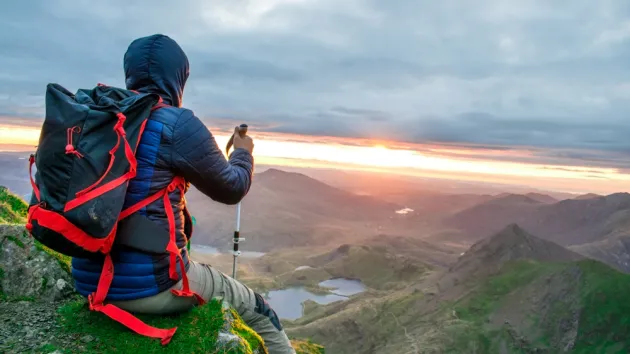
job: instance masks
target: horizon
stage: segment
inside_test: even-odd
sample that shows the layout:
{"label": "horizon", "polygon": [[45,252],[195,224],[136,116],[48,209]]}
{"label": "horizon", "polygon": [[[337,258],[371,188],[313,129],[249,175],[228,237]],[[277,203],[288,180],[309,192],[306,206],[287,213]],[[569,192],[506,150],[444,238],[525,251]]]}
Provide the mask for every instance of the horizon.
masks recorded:
{"label": "horizon", "polygon": [[[599,194],[610,194],[630,191],[630,174],[622,173],[613,168],[609,168],[569,165],[555,165],[530,162],[519,162],[518,159],[529,160],[536,158],[524,150],[510,152],[486,150],[495,159],[480,157],[479,150],[463,149],[456,146],[411,144],[392,141],[330,137],[260,132],[252,131],[255,145],[254,156],[257,165],[311,169],[325,169],[368,172],[423,178],[432,178],[484,183],[517,187],[525,187],[545,191],[578,194],[594,193]],[[0,125],[0,152],[35,152],[40,129],[30,121],[30,126]],[[224,147],[229,138],[228,130],[209,127],[219,147]]]}
{"label": "horizon", "polygon": [[[257,163],[309,168],[331,168],[512,185],[572,193],[609,193],[630,191],[630,143],[625,136],[630,129],[630,75],[625,46],[630,37],[626,19],[630,6],[614,0],[594,4],[583,0],[571,6],[539,1],[431,3],[404,1],[386,6],[369,0],[354,0],[342,5],[332,1],[292,0],[250,0],[241,2],[188,0],[177,4],[161,1],[147,8],[117,0],[104,5],[36,0],[34,4],[12,3],[0,17],[0,28],[13,35],[0,39],[5,50],[0,58],[0,151],[32,149],[36,145],[45,110],[43,93],[48,82],[56,82],[73,92],[100,82],[124,88],[122,57],[132,39],[160,32],[174,38],[188,55],[191,67],[182,106],[192,109],[209,128],[222,148],[233,125],[248,123],[255,142]],[[77,33],[96,25],[104,30],[83,37]],[[184,25],[174,26],[155,19],[166,16]],[[145,20],[137,21],[136,11],[143,11]]]}

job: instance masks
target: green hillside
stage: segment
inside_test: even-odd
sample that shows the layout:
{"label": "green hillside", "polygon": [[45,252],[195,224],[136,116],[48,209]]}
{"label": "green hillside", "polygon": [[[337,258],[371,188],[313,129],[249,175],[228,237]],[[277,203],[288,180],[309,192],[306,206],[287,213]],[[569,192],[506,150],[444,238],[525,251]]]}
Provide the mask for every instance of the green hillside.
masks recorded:
{"label": "green hillside", "polygon": [[589,260],[556,263],[527,260],[517,260],[506,263],[498,274],[479,280],[463,291],[458,288],[439,291],[429,283],[414,286],[379,297],[365,297],[344,303],[319,306],[318,315],[307,315],[289,327],[289,333],[298,336],[308,336],[319,342],[326,342],[327,349],[336,353],[368,353],[373,352],[406,353],[417,349],[419,353],[575,353],[630,353],[630,303],[626,300],[630,291],[630,275],[621,273],[597,261]]}
{"label": "green hillside", "polygon": [[0,186],[0,224],[9,223],[20,223],[25,222],[28,205],[21,199],[17,196],[11,193],[6,187]]}
{"label": "green hillside", "polygon": [[459,321],[456,326],[465,326],[471,331],[457,331],[452,328],[445,329],[454,339],[445,347],[449,352],[476,351],[480,353],[507,351],[516,353],[551,352],[568,349],[573,353],[627,353],[630,348],[630,306],[626,295],[630,293],[630,275],[621,273],[597,261],[585,260],[579,262],[558,264],[527,261],[518,261],[507,265],[499,275],[490,278],[465,298],[449,307]]}

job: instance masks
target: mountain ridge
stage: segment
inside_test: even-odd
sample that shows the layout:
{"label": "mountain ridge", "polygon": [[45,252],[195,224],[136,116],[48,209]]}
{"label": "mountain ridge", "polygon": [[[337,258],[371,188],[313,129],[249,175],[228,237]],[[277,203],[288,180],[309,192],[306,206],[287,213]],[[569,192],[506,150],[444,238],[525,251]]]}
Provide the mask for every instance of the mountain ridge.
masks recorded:
{"label": "mountain ridge", "polygon": [[630,209],[630,193],[620,192],[597,198],[581,199],[566,199],[552,204],[540,203],[522,198],[496,199],[476,205],[446,218],[443,222],[462,231],[459,239],[475,242],[486,236],[497,232],[510,223],[516,223],[545,239],[553,241],[564,246],[568,246],[597,241],[606,237],[614,226],[615,213]]}
{"label": "mountain ridge", "polygon": [[511,223],[499,232],[489,237],[480,240],[470,247],[468,251],[461,255],[455,264],[449,267],[448,271],[440,281],[440,288],[445,289],[458,285],[463,282],[469,283],[498,273],[505,264],[513,261],[526,259],[541,262],[561,262],[583,260],[584,256],[569,250],[553,242],[534,236],[515,223]]}

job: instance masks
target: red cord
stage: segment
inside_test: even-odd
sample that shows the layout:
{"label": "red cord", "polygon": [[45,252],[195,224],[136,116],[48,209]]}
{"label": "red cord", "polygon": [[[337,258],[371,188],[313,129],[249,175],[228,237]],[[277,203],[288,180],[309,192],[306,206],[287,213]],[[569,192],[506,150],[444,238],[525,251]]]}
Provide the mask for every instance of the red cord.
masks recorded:
{"label": "red cord", "polygon": [[67,144],[65,148],[65,153],[68,154],[73,154],[79,158],[83,157],[83,155],[77,151],[73,145],[73,138],[72,140],[73,133],[77,133],[77,134],[81,132],[81,128],[79,126],[75,126],[67,129]]}

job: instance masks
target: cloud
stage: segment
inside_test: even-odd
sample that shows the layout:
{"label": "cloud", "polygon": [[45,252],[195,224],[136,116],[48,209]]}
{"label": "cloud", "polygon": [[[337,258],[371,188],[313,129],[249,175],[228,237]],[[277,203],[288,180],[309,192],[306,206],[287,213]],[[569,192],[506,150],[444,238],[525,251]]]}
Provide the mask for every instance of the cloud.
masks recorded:
{"label": "cloud", "polygon": [[44,112],[43,96],[47,82],[58,82],[72,91],[101,82],[123,86],[122,58],[128,44],[137,37],[159,32],[174,37],[189,55],[192,73],[185,92],[184,103],[204,119],[216,119],[227,126],[244,121],[278,132],[331,136],[378,138],[420,143],[440,142],[508,148],[512,146],[577,151],[597,151],[601,163],[603,154],[627,154],[630,150],[628,139],[630,106],[630,20],[630,3],[622,0],[586,1],[501,0],[391,1],[363,0],[221,0],[80,2],[68,0],[26,0],[4,5],[0,22],[0,116],[41,119]]}

